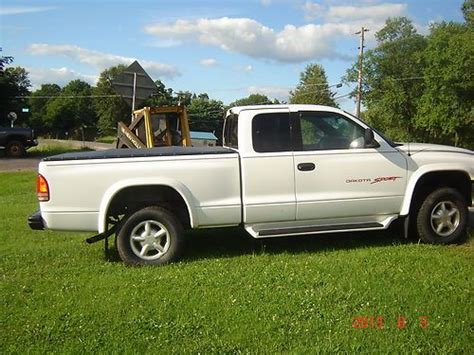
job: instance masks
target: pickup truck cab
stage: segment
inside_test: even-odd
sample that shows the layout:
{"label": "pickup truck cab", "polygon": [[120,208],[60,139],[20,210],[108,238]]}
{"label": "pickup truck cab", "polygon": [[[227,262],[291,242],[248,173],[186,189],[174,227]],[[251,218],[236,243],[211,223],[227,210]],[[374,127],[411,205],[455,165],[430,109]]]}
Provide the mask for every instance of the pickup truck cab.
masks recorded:
{"label": "pickup truck cab", "polygon": [[312,105],[269,105],[236,107],[227,111],[223,134],[223,147],[205,148],[168,147],[138,150],[128,149],[64,154],[45,159],[39,165],[38,188],[40,211],[29,218],[31,228],[98,232],[95,241],[115,233],[118,252],[123,261],[129,264],[161,264],[177,260],[183,247],[183,229],[241,226],[254,238],[261,238],[350,231],[380,230],[388,228],[393,221],[403,218],[406,234],[411,230],[427,243],[452,243],[467,235],[468,209],[472,202],[472,185],[474,178],[474,153],[469,150],[451,147],[425,144],[394,144],[356,117],[336,108]]}
{"label": "pickup truck cab", "polygon": [[32,128],[8,127],[0,127],[0,148],[5,150],[7,156],[13,158],[17,158],[21,157],[25,155],[27,149],[39,145],[34,132]]}

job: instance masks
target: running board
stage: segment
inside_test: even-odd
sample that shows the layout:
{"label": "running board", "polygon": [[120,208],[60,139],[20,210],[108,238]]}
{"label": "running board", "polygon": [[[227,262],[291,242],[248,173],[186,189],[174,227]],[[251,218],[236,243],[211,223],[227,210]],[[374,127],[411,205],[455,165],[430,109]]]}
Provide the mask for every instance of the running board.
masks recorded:
{"label": "running board", "polygon": [[344,224],[330,225],[312,226],[296,227],[286,228],[272,229],[260,230],[258,233],[257,238],[262,237],[267,237],[288,235],[303,234],[309,234],[323,232],[344,231],[364,229],[381,229],[385,227],[382,223],[362,223]]}

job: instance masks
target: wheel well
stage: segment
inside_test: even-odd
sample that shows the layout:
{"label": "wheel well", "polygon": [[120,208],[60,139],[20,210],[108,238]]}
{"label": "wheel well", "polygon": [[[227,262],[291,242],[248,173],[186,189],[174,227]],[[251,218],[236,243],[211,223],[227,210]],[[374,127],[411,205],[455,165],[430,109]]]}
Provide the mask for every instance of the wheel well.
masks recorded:
{"label": "wheel well", "polygon": [[471,180],[465,172],[461,171],[441,171],[437,172],[431,172],[424,175],[418,180],[413,193],[410,206],[410,210],[417,210],[420,206],[426,196],[437,188],[446,187],[450,187],[459,191],[466,200],[469,207],[472,203]]}
{"label": "wheel well", "polygon": [[140,209],[150,206],[160,206],[166,209],[175,215],[180,221],[185,229],[190,228],[190,218],[187,206],[183,198],[177,191],[170,187],[161,185],[136,186],[124,188],[114,195],[109,205],[107,213],[107,217],[113,217],[117,218],[123,215],[128,215]]}
{"label": "wheel well", "polygon": [[23,144],[25,143],[25,138],[23,136],[19,136],[13,135],[12,136],[8,136],[6,139],[6,141],[5,145],[7,145],[11,142],[14,141],[18,141]]}

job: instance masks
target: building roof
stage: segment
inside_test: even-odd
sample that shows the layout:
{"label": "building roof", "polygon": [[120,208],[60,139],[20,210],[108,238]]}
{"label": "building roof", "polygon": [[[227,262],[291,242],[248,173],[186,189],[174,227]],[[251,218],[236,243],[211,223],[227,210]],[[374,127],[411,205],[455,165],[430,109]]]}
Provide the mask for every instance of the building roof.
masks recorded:
{"label": "building roof", "polygon": [[190,131],[190,135],[191,139],[204,140],[217,140],[217,138],[213,133],[209,132],[194,131]]}

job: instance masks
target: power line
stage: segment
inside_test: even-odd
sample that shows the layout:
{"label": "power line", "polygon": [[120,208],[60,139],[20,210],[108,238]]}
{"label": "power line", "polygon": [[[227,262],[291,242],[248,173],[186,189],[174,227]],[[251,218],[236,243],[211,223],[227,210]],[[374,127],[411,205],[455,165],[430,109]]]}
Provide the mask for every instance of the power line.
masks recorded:
{"label": "power line", "polygon": [[336,100],[347,97],[352,95],[352,93],[346,93],[348,94],[341,95],[333,98],[333,100]]}
{"label": "power line", "polygon": [[121,97],[121,95],[65,95],[67,96],[63,95],[41,96],[37,96],[31,95],[29,96],[16,96],[13,98],[20,99],[40,99],[61,98],[65,98],[63,99],[72,98],[104,98],[117,97]]}

